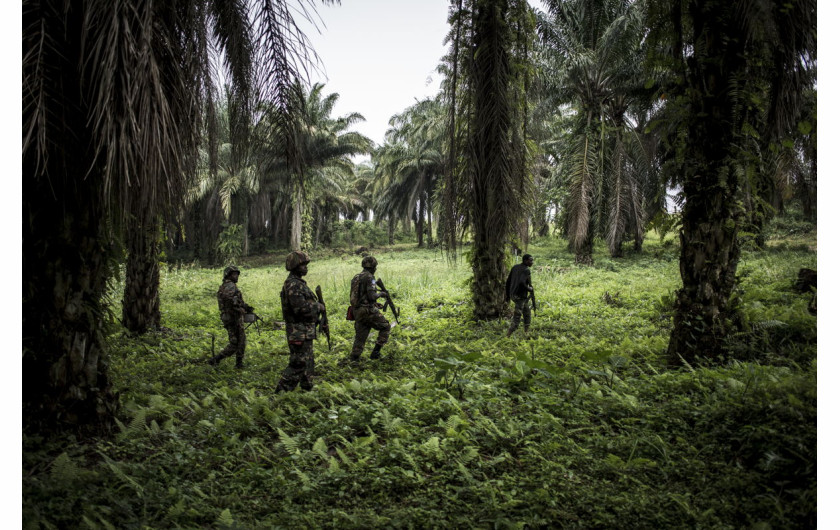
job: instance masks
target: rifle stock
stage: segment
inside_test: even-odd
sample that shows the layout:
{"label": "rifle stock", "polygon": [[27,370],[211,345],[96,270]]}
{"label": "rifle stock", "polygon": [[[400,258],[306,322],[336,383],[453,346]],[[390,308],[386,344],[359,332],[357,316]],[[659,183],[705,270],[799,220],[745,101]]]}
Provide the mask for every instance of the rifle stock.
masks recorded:
{"label": "rifle stock", "polygon": [[319,303],[324,306],[324,310],[319,312],[318,325],[322,333],[326,336],[328,343],[328,348],[331,352],[331,339],[329,329],[328,318],[320,284],[316,288],[316,295]]}
{"label": "rifle stock", "polygon": [[394,304],[391,297],[389,292],[385,287],[384,283],[381,278],[377,278],[376,284],[380,289],[380,290],[386,294],[386,308],[390,307],[394,315],[396,323],[399,324],[399,310]]}

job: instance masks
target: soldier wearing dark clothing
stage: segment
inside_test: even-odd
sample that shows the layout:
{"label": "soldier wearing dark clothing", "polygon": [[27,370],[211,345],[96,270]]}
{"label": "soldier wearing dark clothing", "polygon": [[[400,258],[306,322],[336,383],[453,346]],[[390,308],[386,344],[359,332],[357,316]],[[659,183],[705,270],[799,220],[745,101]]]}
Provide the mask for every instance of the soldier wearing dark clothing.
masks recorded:
{"label": "soldier wearing dark clothing", "polygon": [[246,342],[243,320],[243,314],[253,311],[252,307],[244,302],[241,291],[236,287],[240,273],[239,269],[234,266],[229,266],[224,270],[223,281],[217,292],[217,298],[220,315],[223,324],[228,333],[229,343],[220,353],[209,360],[209,364],[215,366],[223,359],[235,354],[236,368],[242,368]]}
{"label": "soldier wearing dark clothing", "polygon": [[316,328],[319,312],[324,309],[315,295],[302,278],[308,273],[309,256],[301,251],[295,251],[286,256],[285,267],[290,273],[281,289],[281,301],[287,339],[290,351],[290,360],[277,385],[275,392],[292,391],[299,383],[302,389],[311,390],[313,386],[314,362],[313,341],[316,337]]}
{"label": "soldier wearing dark clothing", "polygon": [[506,281],[505,294],[505,302],[512,300],[515,304],[513,316],[507,332],[508,338],[515,331],[519,324],[520,318],[523,318],[524,330],[527,334],[531,323],[531,307],[528,302],[529,295],[533,290],[531,283],[531,273],[530,268],[534,262],[533,256],[526,254],[522,258],[522,263],[513,266]]}
{"label": "soldier wearing dark clothing", "polygon": [[387,343],[391,327],[389,321],[384,317],[376,300],[388,296],[377,289],[374,273],[378,264],[376,258],[367,255],[362,261],[363,270],[352,279],[351,284],[350,301],[355,317],[355,337],[349,361],[357,362],[360,358],[371,329],[375,329],[379,332],[375,344],[370,355],[370,359],[379,359],[381,355],[380,350]]}

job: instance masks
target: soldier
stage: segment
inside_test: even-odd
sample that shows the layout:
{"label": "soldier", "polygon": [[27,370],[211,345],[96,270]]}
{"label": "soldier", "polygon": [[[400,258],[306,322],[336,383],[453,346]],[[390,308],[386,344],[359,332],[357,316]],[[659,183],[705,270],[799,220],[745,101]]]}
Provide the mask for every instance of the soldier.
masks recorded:
{"label": "soldier", "polygon": [[244,302],[241,291],[237,288],[237,284],[240,272],[236,266],[227,266],[223,274],[223,283],[217,291],[217,299],[220,312],[220,317],[229,337],[229,344],[217,355],[211,358],[208,363],[213,366],[217,365],[223,359],[235,354],[236,358],[235,368],[243,368],[243,361],[246,343],[246,339],[243,322],[243,314],[254,311],[252,307]]}
{"label": "soldier", "polygon": [[520,317],[523,317],[524,330],[527,335],[531,322],[531,308],[528,302],[529,293],[533,292],[533,288],[531,284],[531,275],[530,268],[534,262],[533,257],[529,254],[522,255],[522,263],[517,265],[513,266],[506,281],[505,294],[505,302],[513,301],[515,305],[513,316],[506,336],[509,338],[519,325]]}
{"label": "soldier", "polygon": [[386,293],[377,290],[376,281],[374,274],[378,264],[376,259],[372,256],[366,256],[361,263],[363,270],[352,279],[351,284],[350,301],[355,317],[355,337],[352,350],[348,361],[356,363],[360,358],[371,329],[376,329],[379,333],[370,355],[370,359],[379,359],[381,355],[380,350],[388,342],[391,326],[380,310],[380,306],[376,302],[377,298],[387,297]]}
{"label": "soldier", "polygon": [[308,272],[309,257],[305,252],[295,251],[286,256],[285,269],[290,271],[281,291],[282,310],[286,326],[286,334],[290,352],[290,360],[277,385],[275,392],[292,391],[299,383],[302,389],[311,391],[313,384],[314,364],[313,341],[316,337],[316,328],[319,312],[324,310],[324,306],[318,303],[317,297],[307,285],[303,278]]}

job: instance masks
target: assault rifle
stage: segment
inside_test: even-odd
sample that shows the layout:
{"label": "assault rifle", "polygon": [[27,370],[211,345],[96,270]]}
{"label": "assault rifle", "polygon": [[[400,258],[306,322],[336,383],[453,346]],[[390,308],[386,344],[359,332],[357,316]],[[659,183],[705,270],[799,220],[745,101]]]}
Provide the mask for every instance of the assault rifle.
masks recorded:
{"label": "assault rifle", "polygon": [[331,352],[331,341],[327,313],[322,292],[320,285],[316,286],[316,293],[318,301],[325,308],[323,311],[319,311],[318,323],[318,327],[321,332],[326,336],[328,343],[328,348]]}
{"label": "assault rifle", "polygon": [[534,314],[535,316],[537,313],[537,307],[535,297],[535,293],[532,289],[529,293],[528,298],[530,298]]}
{"label": "assault rifle", "polygon": [[260,335],[259,322],[265,322],[262,318],[254,313],[249,311],[243,315],[243,320],[246,325],[244,328],[246,330],[252,325],[254,325]]}
{"label": "assault rifle", "polygon": [[390,307],[394,315],[396,323],[399,324],[399,315],[400,313],[399,308],[396,307],[393,302],[390,294],[385,287],[384,283],[381,278],[376,279],[376,284],[382,292],[384,292],[386,296],[386,304],[385,309]]}

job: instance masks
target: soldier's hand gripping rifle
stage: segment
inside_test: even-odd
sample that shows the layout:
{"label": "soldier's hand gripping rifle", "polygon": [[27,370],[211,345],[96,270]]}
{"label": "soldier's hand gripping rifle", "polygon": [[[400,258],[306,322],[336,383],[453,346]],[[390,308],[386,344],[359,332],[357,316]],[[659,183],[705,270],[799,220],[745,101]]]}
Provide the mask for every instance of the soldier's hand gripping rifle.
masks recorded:
{"label": "soldier's hand gripping rifle", "polygon": [[394,315],[396,323],[399,324],[399,309],[395,306],[389,293],[385,287],[384,282],[379,277],[376,282],[376,284],[379,288],[386,296],[386,309],[390,307]]}
{"label": "soldier's hand gripping rifle", "polygon": [[253,307],[247,311],[243,316],[243,320],[246,325],[244,328],[246,330],[252,325],[254,325],[260,335],[259,322],[265,322],[262,318],[253,312]]}
{"label": "soldier's hand gripping rifle", "polygon": [[319,284],[316,288],[316,293],[319,304],[324,307],[324,311],[319,311],[318,326],[321,332],[326,336],[328,343],[328,348],[331,352],[331,341],[327,314],[323,296],[322,291]]}

